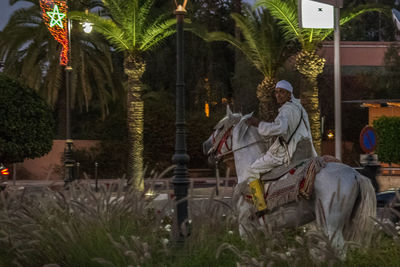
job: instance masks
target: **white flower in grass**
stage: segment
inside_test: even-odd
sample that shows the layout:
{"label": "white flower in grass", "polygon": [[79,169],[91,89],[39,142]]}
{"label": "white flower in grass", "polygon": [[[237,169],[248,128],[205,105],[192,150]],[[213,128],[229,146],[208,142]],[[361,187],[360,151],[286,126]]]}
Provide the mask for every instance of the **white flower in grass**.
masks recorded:
{"label": "white flower in grass", "polygon": [[289,251],[287,251],[286,254],[286,256],[290,257],[291,256],[291,252]]}
{"label": "white flower in grass", "polygon": [[165,225],[164,229],[169,232],[170,232],[172,228],[170,224],[166,224],[168,225]]}
{"label": "white flower in grass", "polygon": [[162,244],[167,245],[169,242],[170,241],[166,238],[163,238],[162,240]]}
{"label": "white flower in grass", "polygon": [[398,225],[394,228],[398,231],[400,230],[400,226]]}
{"label": "white flower in grass", "polygon": [[228,234],[232,235],[233,233],[234,232],[230,230],[229,232],[228,230]]}
{"label": "white flower in grass", "polygon": [[189,221],[188,219],[188,223],[191,224],[192,222],[191,218]]}

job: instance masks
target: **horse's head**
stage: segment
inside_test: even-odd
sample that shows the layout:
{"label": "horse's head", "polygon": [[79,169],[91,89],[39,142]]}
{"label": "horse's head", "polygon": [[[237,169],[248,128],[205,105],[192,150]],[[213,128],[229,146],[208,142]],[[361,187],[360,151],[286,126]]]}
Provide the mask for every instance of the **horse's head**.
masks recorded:
{"label": "horse's head", "polygon": [[214,165],[218,158],[232,150],[232,130],[235,125],[241,120],[242,116],[240,113],[233,113],[227,105],[227,113],[225,117],[219,121],[215,127],[213,132],[209,138],[203,143],[203,153],[208,156],[208,161],[210,165]]}

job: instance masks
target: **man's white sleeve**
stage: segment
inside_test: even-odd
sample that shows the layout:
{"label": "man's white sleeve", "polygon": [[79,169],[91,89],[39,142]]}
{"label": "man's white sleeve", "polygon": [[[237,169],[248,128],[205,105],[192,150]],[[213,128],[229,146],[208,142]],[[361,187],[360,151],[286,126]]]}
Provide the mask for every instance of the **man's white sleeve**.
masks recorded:
{"label": "man's white sleeve", "polygon": [[263,122],[263,121],[259,123],[258,130],[259,134],[265,136],[271,136],[284,135],[287,133],[288,127],[288,119],[287,119],[289,115],[287,111],[282,109],[281,110],[276,118],[274,122],[268,123],[270,122]]}

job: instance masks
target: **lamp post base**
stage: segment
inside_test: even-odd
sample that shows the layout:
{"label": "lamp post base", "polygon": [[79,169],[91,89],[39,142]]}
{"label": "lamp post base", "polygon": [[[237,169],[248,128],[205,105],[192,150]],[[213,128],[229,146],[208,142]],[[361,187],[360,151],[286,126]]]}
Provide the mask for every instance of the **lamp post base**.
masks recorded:
{"label": "lamp post base", "polygon": [[74,179],[73,170],[75,162],[73,159],[72,154],[72,146],[73,142],[71,139],[67,139],[66,141],[66,145],[64,153],[64,160],[65,174],[65,178],[64,180],[65,184],[66,184],[73,181]]}

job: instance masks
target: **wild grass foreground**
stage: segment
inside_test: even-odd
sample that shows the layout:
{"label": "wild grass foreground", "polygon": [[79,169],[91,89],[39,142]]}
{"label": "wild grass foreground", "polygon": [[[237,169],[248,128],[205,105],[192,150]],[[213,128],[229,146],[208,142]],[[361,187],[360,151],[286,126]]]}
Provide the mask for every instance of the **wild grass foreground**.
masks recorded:
{"label": "wild grass foreground", "polygon": [[246,243],[240,239],[237,229],[237,219],[231,205],[212,197],[201,202],[189,199],[190,233],[184,244],[177,244],[171,241],[171,227],[174,208],[172,201],[156,203],[141,193],[119,187],[114,189],[102,187],[99,192],[88,186],[74,185],[69,190],[63,191],[45,190],[41,193],[31,194],[21,191],[1,195],[0,206],[0,266],[121,266],[321,266],[398,266],[400,257],[399,226],[377,223],[372,244],[368,249],[361,249],[355,244],[348,244],[350,248],[345,262],[340,262],[330,247],[329,241],[312,225],[294,230],[277,231],[273,232],[267,229],[252,237],[251,242]]}

